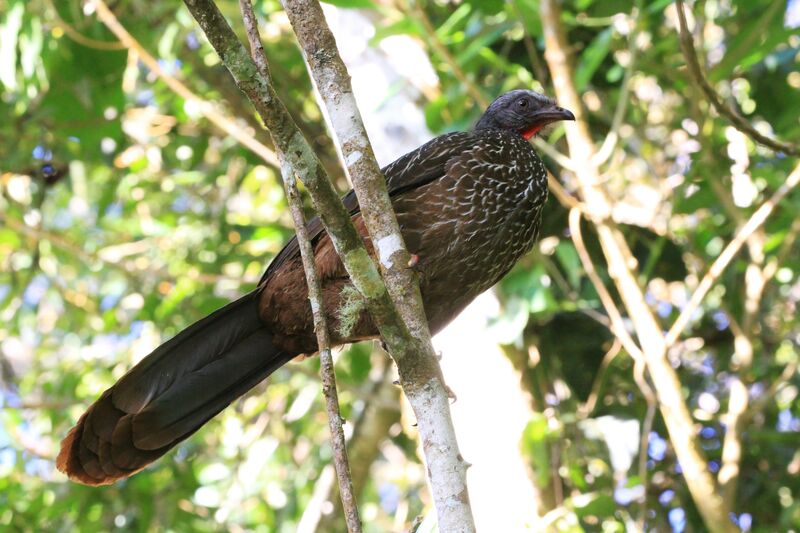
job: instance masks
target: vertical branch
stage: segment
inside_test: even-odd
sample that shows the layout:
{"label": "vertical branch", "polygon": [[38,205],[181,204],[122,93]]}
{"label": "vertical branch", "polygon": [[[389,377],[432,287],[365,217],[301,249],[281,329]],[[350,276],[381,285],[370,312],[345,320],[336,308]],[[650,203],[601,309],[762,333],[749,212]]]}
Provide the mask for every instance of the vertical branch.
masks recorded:
{"label": "vertical branch", "polygon": [[451,417],[447,391],[433,348],[417,280],[409,266],[409,257],[386,189],[385,180],[368,139],[352,90],[350,78],[319,4],[316,0],[281,0],[284,6],[328,115],[375,249],[386,286],[402,319],[418,342],[416,351],[405,357],[389,346],[389,351],[397,362],[401,384],[418,419],[418,427],[426,458],[431,487],[440,527],[444,531],[474,531],[474,526],[466,482],[467,464],[459,452]]}
{"label": "vertical branch", "polygon": [[[467,464],[459,454],[449,410],[448,395],[430,343],[416,335],[424,330],[417,325],[426,321],[422,315],[407,325],[393,302],[385,284],[323,167],[267,79],[263,77],[220,11],[212,0],[184,0],[185,4],[206,35],[241,90],[248,96],[267,127],[283,160],[280,165],[294,174],[306,185],[317,212],[354,286],[364,298],[365,305],[390,352],[398,363],[404,390],[415,408],[421,440],[426,456],[430,482],[442,530],[472,532],[474,528],[465,481]],[[402,248],[402,241],[397,238],[384,243],[383,259],[394,258]],[[320,86],[321,92],[339,95],[338,86]],[[382,181],[377,184],[385,190],[385,186]],[[375,243],[380,256],[380,243]],[[341,117],[347,127],[346,115]]]}
{"label": "vertical branch", "polygon": [[[297,187],[295,174],[287,164],[281,164],[281,171],[286,195],[295,228],[308,289],[308,293],[318,345],[321,366],[320,370],[323,390],[331,435],[331,444],[342,504],[348,529],[352,533],[360,533],[362,529],[351,476],[339,405],[334,367],[331,352],[329,330],[325,314],[320,282],[316,269],[314,252],[310,243],[302,208],[302,201]],[[250,46],[251,55],[262,78],[270,83],[270,76],[268,62],[261,41],[256,20],[250,0],[239,0],[240,7]],[[279,151],[278,156],[284,162],[283,154]]]}
{"label": "vertical branch", "polygon": [[545,39],[545,55],[559,102],[572,110],[577,121],[566,125],[567,139],[584,200],[595,225],[611,275],[634,325],[651,378],[660,402],[660,409],[673,445],[684,472],[684,478],[706,526],[712,531],[736,531],[724,511],[724,507],[697,441],[693,421],[682,395],[680,382],[666,355],[666,344],[659,324],[645,300],[644,295],[631,269],[635,264],[631,252],[618,229],[607,223],[611,206],[605,191],[601,187],[600,172],[592,160],[596,151],[585,120],[582,106],[573,79],[573,72],[568,55],[569,49],[561,22],[560,8],[556,0],[540,0],[540,9]]}

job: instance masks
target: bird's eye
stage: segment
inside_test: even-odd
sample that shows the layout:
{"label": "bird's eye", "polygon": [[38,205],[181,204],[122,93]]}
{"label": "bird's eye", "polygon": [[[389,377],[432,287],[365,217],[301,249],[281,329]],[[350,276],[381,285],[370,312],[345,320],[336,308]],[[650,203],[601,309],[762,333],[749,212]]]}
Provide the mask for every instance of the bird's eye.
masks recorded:
{"label": "bird's eye", "polygon": [[517,106],[520,108],[526,108],[528,105],[528,100],[526,99],[521,99],[517,101]]}

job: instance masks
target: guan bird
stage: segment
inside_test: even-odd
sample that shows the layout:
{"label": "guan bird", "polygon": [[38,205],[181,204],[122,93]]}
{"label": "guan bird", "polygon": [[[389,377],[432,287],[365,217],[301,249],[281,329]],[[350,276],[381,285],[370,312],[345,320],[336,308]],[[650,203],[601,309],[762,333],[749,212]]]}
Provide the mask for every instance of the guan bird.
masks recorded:
{"label": "guan bird", "polygon": [[[56,466],[73,480],[89,485],[107,485],[140,471],[190,435],[235,400],[298,355],[316,353],[317,344],[305,277],[296,237],[273,259],[255,290],[193,324],[150,353],[100,396],[63,440]],[[534,246],[547,193],[547,170],[528,140],[544,127],[556,121],[575,119],[573,114],[545,96],[531,90],[514,90],[499,97],[489,106],[471,131],[442,134],[383,168],[388,190],[408,250],[419,259],[416,264],[426,316],[433,334],[441,330],[475,298],[498,281]],[[355,309],[355,316],[344,317],[341,311],[355,291],[326,231],[316,217],[306,224],[322,288],[323,303],[334,346],[380,336],[364,306]],[[370,253],[375,255],[353,191],[342,199]]]}

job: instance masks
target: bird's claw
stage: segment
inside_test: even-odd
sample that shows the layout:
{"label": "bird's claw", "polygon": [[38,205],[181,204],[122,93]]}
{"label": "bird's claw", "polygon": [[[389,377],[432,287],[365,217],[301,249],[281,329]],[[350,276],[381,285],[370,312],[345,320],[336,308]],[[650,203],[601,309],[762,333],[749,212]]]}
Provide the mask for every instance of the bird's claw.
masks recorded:
{"label": "bird's claw", "polygon": [[411,254],[408,262],[407,267],[419,274],[423,273],[422,272],[420,261],[420,256],[416,254]]}

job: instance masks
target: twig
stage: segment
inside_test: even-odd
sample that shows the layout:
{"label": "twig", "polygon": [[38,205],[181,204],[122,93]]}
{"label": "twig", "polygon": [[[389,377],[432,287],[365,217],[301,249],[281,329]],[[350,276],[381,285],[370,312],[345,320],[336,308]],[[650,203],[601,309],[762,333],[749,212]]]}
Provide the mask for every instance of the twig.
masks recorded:
{"label": "twig", "polygon": [[647,366],[645,360],[643,352],[630,336],[627,331],[619,309],[597,273],[583,240],[580,224],[580,213],[579,209],[572,209],[569,215],[569,225],[571,235],[580,259],[604,306],[611,321],[611,330],[621,342],[623,346],[634,361],[633,376],[637,385],[649,404],[656,404],[656,397],[645,376]]}
{"label": "twig", "polygon": [[756,415],[760,413],[775,399],[776,395],[786,387],[791,379],[796,375],[800,366],[797,362],[791,362],[785,366],[783,371],[780,376],[772,382],[767,390],[755,401],[751,404],[749,408],[742,416],[741,420],[743,425],[747,425]]}
{"label": "twig", "polygon": [[777,189],[773,195],[760,206],[740,229],[713,263],[700,282],[680,314],[667,333],[665,341],[668,348],[675,343],[687,325],[695,311],[715,282],[751,235],[764,223],[780,201],[800,183],[800,164],[798,164],[782,185]]}
{"label": "twig", "polygon": [[[85,263],[101,263],[124,273],[138,280],[146,272],[135,266],[134,262],[110,259],[104,256],[102,248],[98,253],[90,253],[77,244],[60,235],[41,229],[34,228],[0,212],[0,221],[11,229],[25,235],[41,240],[46,240],[56,247],[78,258]],[[246,283],[256,283],[258,278],[233,278],[216,274],[206,273],[190,273],[186,276],[203,283],[234,282],[239,284]],[[173,279],[164,269],[155,270],[150,266],[146,273],[150,274],[157,273],[164,279]]]}
{"label": "twig", "polygon": [[[441,376],[430,348],[415,337],[398,312],[385,285],[328,176],[272,87],[259,73],[256,66],[212,0],[183,0],[241,89],[251,101],[272,135],[279,157],[306,186],[316,210],[354,286],[364,299],[364,303],[390,352],[398,363],[406,386],[405,391],[411,402],[421,401],[417,408],[420,432],[432,477],[440,528],[447,529],[451,507],[459,510],[468,509],[468,497],[465,489],[444,502],[445,508],[440,510],[437,487],[444,487],[443,493],[463,485],[465,463],[458,453],[452,428],[436,426],[449,411],[449,403]],[[462,516],[460,523],[465,527],[451,530],[473,531],[471,516]],[[442,469],[443,463],[459,469]],[[455,455],[456,463],[448,460]]]}
{"label": "twig", "polygon": [[[459,452],[444,384],[432,344],[416,276],[408,266],[410,255],[406,249],[385,185],[385,179],[375,158],[353,94],[349,75],[336,47],[335,39],[328,26],[320,5],[316,0],[281,0],[294,30],[314,81],[322,98],[360,205],[362,214],[379,259],[380,266],[387,288],[402,319],[418,342],[419,351],[408,360],[389,349],[398,366],[401,384],[417,417],[419,434],[425,451],[428,475],[437,512],[439,527],[444,531],[474,531],[474,526],[466,482],[467,465]],[[439,404],[431,410],[432,403]]]}
{"label": "twig", "polygon": [[46,0],[47,7],[51,10],[55,19],[55,26],[61,28],[68,37],[79,44],[93,49],[109,51],[118,50],[123,50],[127,48],[125,44],[120,41],[103,41],[87,37],[81,33],[63,19],[58,11],[57,7],[53,4],[52,0]]}
{"label": "twig", "polygon": [[717,112],[728,119],[734,127],[756,142],[773,150],[795,156],[800,155],[800,147],[765,136],[758,131],[744,118],[730,106],[725,103],[706,78],[699,63],[691,34],[689,33],[684,11],[684,5],[682,0],[676,0],[680,43],[687,65],[688,69],[695,84],[699,86]]}
{"label": "twig", "polygon": [[577,410],[580,417],[583,418],[588,417],[595,409],[598,399],[601,386],[608,368],[613,360],[617,357],[622,348],[622,344],[618,337],[615,337],[612,345],[603,357],[600,367],[597,372],[591,388],[591,391],[587,399]]}
{"label": "twig", "polygon": [[641,498],[637,521],[639,531],[645,532],[645,528],[647,513],[647,479],[648,475],[647,462],[649,441],[649,437],[657,410],[657,402],[655,396],[646,396],[647,408],[645,416],[642,425],[639,450],[638,473],[641,485],[643,490]]}
{"label": "twig", "polygon": [[102,0],[90,0],[94,4],[98,17],[119,40],[132,52],[175,93],[188,102],[193,102],[202,115],[241,144],[252,151],[268,164],[274,167],[279,167],[277,156],[272,150],[258,141],[252,136],[247,134],[235,121],[226,116],[213,104],[193,93],[189,88],[176,78],[165,71],[158,62],[122,25]]}
{"label": "twig", "polygon": [[642,351],[627,331],[620,311],[608,290],[603,283],[596,270],[583,240],[580,224],[580,211],[574,207],[569,214],[569,224],[571,236],[577,252],[582,263],[584,270],[592,283],[611,321],[610,329],[625,349],[637,363],[642,360]]}
{"label": "twig", "polygon": [[558,0],[540,0],[539,4],[545,39],[545,55],[559,102],[574,112],[576,121],[565,126],[572,161],[579,165],[578,177],[585,204],[591,213],[608,266],[609,275],[615,283],[635,329],[654,387],[658,394],[659,406],[677,456],[683,468],[684,478],[705,524],[711,531],[732,532],[736,530],[724,512],[722,503],[697,439],[692,418],[681,392],[681,385],[676,372],[669,362],[661,328],[652,310],[646,303],[643,292],[633,272],[635,262],[628,246],[619,230],[606,222],[612,206],[601,184],[599,170],[592,162],[595,147],[585,120],[580,98],[575,86]]}
{"label": "twig", "polygon": [[[337,393],[335,373],[331,352],[329,331],[325,313],[320,281],[316,269],[314,252],[310,242],[303,213],[302,202],[298,189],[294,172],[286,165],[281,165],[281,172],[287,199],[293,220],[308,288],[308,296],[311,307],[320,360],[320,373],[331,435],[331,443],[334,461],[346,523],[350,533],[360,533],[362,529],[351,476]],[[255,15],[250,0],[238,0],[250,46],[251,55],[261,76],[267,83],[271,83],[267,58],[262,45]]]}

